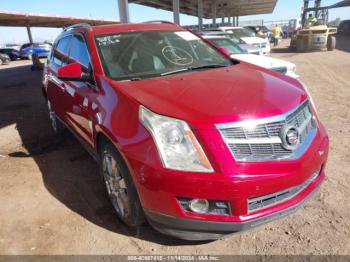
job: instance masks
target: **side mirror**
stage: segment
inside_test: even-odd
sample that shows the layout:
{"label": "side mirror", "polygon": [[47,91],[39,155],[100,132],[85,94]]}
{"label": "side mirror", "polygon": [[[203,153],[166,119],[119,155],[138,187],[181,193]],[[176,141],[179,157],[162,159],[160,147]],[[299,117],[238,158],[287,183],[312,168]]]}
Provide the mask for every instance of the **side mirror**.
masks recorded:
{"label": "side mirror", "polygon": [[84,73],[79,63],[71,63],[73,64],[69,64],[62,67],[58,70],[58,78],[62,80],[71,81],[92,81],[92,77],[90,74],[86,73]]}

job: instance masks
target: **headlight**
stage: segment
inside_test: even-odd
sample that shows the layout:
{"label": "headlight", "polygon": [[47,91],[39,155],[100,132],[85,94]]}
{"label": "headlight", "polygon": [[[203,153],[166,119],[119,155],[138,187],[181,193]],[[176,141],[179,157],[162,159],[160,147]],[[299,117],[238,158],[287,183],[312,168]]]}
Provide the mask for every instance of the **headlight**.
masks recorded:
{"label": "headlight", "polygon": [[202,172],[209,173],[214,171],[202,148],[198,141],[186,122],[181,120],[156,114],[144,107],[140,105],[139,116],[140,120],[151,134],[155,142],[164,167],[175,170],[193,172]]}
{"label": "headlight", "polygon": [[302,85],[307,94],[309,98],[309,100],[311,103],[316,113],[317,113],[317,109],[313,99],[310,92],[308,88],[303,82],[299,80],[299,81]]}

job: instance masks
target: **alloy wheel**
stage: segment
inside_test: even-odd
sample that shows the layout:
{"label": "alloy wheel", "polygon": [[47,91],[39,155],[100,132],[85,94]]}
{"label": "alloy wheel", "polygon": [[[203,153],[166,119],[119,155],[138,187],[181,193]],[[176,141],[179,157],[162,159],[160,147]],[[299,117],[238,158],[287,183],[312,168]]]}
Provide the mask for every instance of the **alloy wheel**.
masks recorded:
{"label": "alloy wheel", "polygon": [[129,203],[127,191],[127,187],[124,179],[119,169],[116,161],[112,155],[108,152],[104,152],[103,157],[102,167],[103,175],[107,191],[109,195],[113,205],[117,213],[122,219],[127,217],[130,212],[129,207]]}
{"label": "alloy wheel", "polygon": [[52,107],[50,101],[47,101],[47,103],[49,115],[50,120],[52,128],[55,131],[53,132],[57,132],[57,119],[55,114],[52,109]]}

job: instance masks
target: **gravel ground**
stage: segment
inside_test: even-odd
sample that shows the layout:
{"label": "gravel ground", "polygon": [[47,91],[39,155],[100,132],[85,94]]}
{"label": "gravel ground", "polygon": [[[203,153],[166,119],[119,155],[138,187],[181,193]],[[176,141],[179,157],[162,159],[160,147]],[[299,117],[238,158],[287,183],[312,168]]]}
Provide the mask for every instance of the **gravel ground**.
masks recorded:
{"label": "gravel ground", "polygon": [[18,61],[0,68],[0,254],[199,254],[267,254],[350,254],[350,202],[349,198],[350,182],[349,176],[350,164],[350,153],[349,149],[350,133],[350,38],[340,38],[338,42],[337,50],[330,52],[290,53],[285,42],[271,55],[295,63],[301,79],[309,86],[317,106],[320,117],[327,128],[331,139],[331,149],[327,169],[327,178],[320,191],[310,200],[306,206],[293,215],[246,232],[233,235],[226,239],[202,243],[181,241],[161,235],[147,225],[135,230],[129,229],[118,221],[108,200],[94,162],[73,137],[69,136],[63,140],[57,140],[51,135],[45,105],[41,95],[40,84],[41,72],[31,72],[27,61]]}

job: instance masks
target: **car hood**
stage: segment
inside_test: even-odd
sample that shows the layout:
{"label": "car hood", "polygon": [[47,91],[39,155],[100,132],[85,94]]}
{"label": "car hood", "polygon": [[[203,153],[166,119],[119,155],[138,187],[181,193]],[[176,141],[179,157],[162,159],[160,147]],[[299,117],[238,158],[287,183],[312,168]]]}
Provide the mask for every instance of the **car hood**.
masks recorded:
{"label": "car hood", "polygon": [[153,78],[137,81],[129,81],[119,82],[113,81],[113,85],[118,89],[137,100],[142,105],[159,114],[182,119],[188,122],[198,128],[208,128],[217,123],[223,123],[255,118],[266,117],[281,114],[294,108],[307,98],[307,96],[300,83],[292,79],[281,76],[277,73],[272,72],[242,62],[242,63],[225,68],[205,70],[179,74],[170,76]]}
{"label": "car hood", "polygon": [[294,64],[289,62],[269,57],[260,55],[246,54],[235,54],[231,55],[232,58],[247,62],[256,65],[266,68],[270,69],[272,68],[285,67],[290,70],[295,66]]}
{"label": "car hood", "polygon": [[267,43],[267,40],[259,37],[243,37],[241,38],[245,43],[250,44],[254,44]]}

